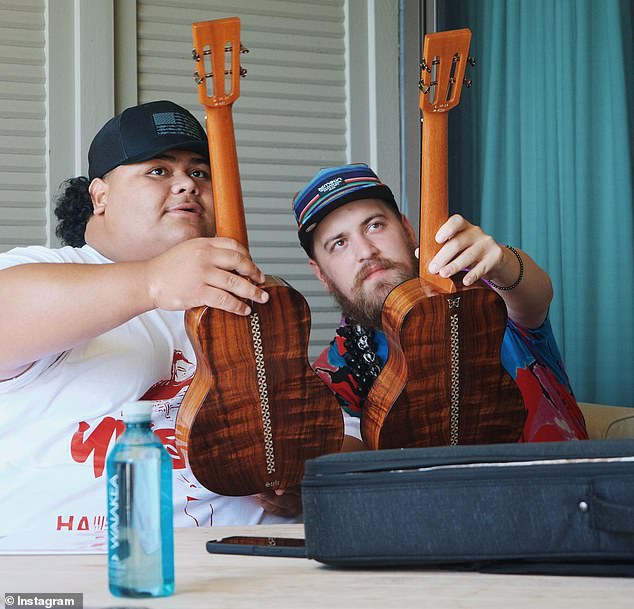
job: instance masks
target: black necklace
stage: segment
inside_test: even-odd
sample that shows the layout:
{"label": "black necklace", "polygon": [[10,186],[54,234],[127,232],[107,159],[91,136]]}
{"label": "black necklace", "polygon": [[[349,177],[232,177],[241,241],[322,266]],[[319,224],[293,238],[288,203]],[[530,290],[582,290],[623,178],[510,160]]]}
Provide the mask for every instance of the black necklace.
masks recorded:
{"label": "black necklace", "polygon": [[358,385],[358,390],[361,398],[365,399],[380,371],[379,361],[376,354],[377,347],[375,338],[375,330],[355,323],[351,319],[345,318],[346,325],[337,329],[336,333],[343,338],[346,351],[343,355],[345,361]]}

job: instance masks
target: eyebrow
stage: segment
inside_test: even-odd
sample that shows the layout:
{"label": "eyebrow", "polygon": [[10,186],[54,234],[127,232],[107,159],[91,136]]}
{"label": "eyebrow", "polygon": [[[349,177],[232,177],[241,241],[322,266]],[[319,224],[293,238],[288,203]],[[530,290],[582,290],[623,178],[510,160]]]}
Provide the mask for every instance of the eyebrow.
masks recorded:
{"label": "eyebrow", "polygon": [[337,234],[330,237],[328,237],[322,242],[322,246],[324,250],[327,250],[330,243],[334,242],[340,239],[346,235],[346,231],[342,231]]}
{"label": "eyebrow", "polygon": [[[357,225],[360,226],[364,226],[370,223],[374,220],[379,219],[384,219],[387,217],[385,213],[381,212],[374,212],[368,216]],[[346,235],[348,231],[344,230],[330,237],[327,237],[322,243],[322,247],[326,250],[329,244],[340,239]]]}

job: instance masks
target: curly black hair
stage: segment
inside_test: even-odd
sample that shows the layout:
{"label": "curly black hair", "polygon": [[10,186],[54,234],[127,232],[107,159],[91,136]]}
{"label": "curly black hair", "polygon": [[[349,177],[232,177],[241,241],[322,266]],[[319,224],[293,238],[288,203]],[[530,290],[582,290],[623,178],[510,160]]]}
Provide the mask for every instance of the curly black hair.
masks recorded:
{"label": "curly black hair", "polygon": [[88,178],[82,176],[71,178],[63,182],[60,187],[60,192],[56,200],[56,206],[54,212],[59,221],[56,230],[56,235],[61,239],[63,244],[75,247],[82,247],[85,243],[85,229],[88,221],[93,212],[93,207],[90,195],[88,190],[89,184]]}

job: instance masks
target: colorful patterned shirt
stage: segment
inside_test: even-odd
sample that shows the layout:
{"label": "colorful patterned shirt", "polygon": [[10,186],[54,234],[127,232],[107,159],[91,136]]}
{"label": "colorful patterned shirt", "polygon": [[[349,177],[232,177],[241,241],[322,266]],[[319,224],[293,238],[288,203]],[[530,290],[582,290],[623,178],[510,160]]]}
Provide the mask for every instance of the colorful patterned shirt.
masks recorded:
{"label": "colorful patterned shirt", "polygon": [[[545,441],[559,441],[588,438],[584,419],[573,393],[548,318],[538,329],[526,329],[508,319],[501,350],[501,361],[505,369],[518,385],[527,410],[527,418],[520,441],[530,442]],[[361,390],[355,372],[349,365],[345,357],[347,350],[344,337],[338,334],[312,365],[315,371],[336,395],[342,407],[351,415],[361,417],[365,392]],[[378,330],[373,335],[376,358],[375,363],[382,369],[388,357],[388,346],[386,336]]]}

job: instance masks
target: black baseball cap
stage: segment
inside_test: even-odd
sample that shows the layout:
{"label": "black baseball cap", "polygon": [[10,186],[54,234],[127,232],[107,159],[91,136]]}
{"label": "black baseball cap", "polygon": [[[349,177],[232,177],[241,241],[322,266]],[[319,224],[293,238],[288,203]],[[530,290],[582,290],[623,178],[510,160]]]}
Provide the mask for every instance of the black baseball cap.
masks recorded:
{"label": "black baseball cap", "polygon": [[89,165],[89,179],[100,178],[119,165],[132,164],[153,158],[168,150],[174,149],[187,150],[201,154],[204,158],[209,159],[208,143],[206,133],[197,119],[186,109],[170,101],[161,100],[130,107],[108,121],[95,136],[91,144],[88,155]]}

